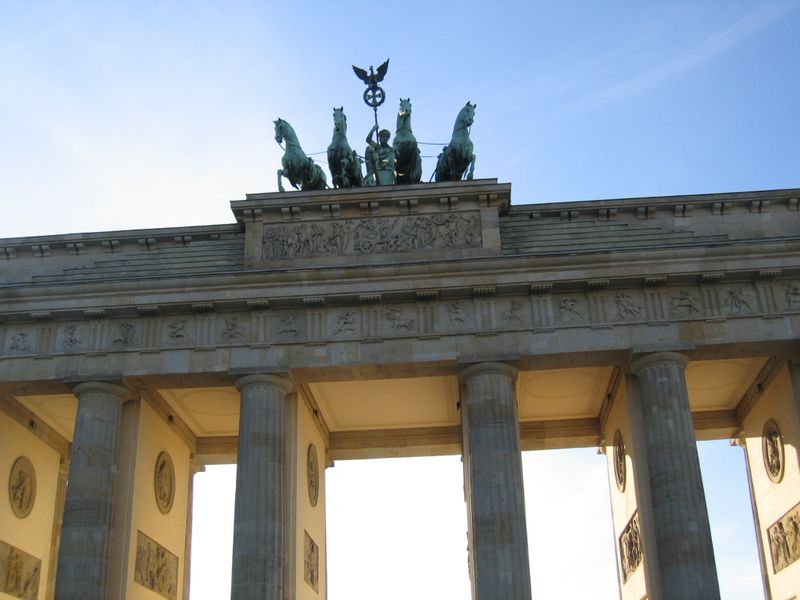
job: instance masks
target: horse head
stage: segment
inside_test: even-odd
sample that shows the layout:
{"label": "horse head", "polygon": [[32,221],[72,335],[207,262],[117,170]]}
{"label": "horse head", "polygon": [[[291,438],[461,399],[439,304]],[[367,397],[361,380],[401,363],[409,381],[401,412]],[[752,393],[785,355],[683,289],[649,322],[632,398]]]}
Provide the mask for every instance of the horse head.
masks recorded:
{"label": "horse head", "polygon": [[457,122],[464,127],[468,127],[472,125],[474,121],[474,117],[476,106],[476,104],[473,104],[468,101],[465,105],[461,110],[457,118]]}
{"label": "horse head", "polygon": [[346,134],[347,126],[347,121],[346,116],[343,111],[343,107],[338,108],[334,107],[333,109],[334,131],[335,133],[339,133]]}
{"label": "horse head", "polygon": [[275,139],[278,144],[282,144],[284,137],[284,127],[286,124],[286,122],[279,118],[274,121]]}
{"label": "horse head", "polygon": [[398,113],[399,118],[406,119],[411,117],[412,111],[412,106],[410,98],[404,99],[401,98]]}

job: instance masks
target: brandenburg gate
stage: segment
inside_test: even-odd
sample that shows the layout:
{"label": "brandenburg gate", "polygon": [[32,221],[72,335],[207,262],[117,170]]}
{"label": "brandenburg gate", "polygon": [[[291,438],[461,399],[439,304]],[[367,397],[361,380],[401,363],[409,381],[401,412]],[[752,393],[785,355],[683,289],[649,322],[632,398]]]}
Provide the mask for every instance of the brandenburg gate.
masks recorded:
{"label": "brandenburg gate", "polygon": [[0,239],[0,474],[8,488],[0,503],[0,598],[79,600],[187,598],[193,474],[208,464],[237,463],[232,588],[234,600],[326,598],[325,472],[335,459],[462,454],[473,597],[479,600],[530,600],[528,543],[523,496],[521,450],[597,446],[607,458],[619,582],[623,599],[680,600],[720,597],[696,441],[730,438],[745,451],[752,501],[755,528],[766,596],[775,600],[794,598],[800,583],[800,189],[512,206],[510,184],[484,180],[252,195],[231,203],[234,224]]}

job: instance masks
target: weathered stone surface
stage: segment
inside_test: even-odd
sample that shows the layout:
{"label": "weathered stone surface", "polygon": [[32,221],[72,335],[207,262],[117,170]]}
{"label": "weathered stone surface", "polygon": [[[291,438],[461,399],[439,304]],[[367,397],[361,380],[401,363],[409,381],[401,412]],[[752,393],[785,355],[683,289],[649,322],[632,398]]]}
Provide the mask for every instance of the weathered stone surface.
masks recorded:
{"label": "weathered stone surface", "polygon": [[642,412],[651,502],[651,506],[640,508],[651,512],[660,589],[650,591],[659,598],[679,598],[689,600],[712,600],[720,595],[710,529],[691,413],[689,405],[684,372],[688,359],[685,355],[673,352],[646,354],[632,362],[631,368],[640,382],[639,400]]}
{"label": "weathered stone surface", "polygon": [[464,454],[464,468],[468,510],[470,564],[474,599],[479,600],[491,600],[497,598],[531,599],[531,595],[521,457],[519,446],[519,429],[514,391],[515,368],[505,363],[480,363],[465,368],[459,373],[464,389],[461,400]]}
{"label": "weathered stone surface", "polygon": [[108,596],[114,489],[117,473],[117,448],[122,404],[130,395],[126,388],[106,383],[90,382],[77,385],[73,390],[79,401],[70,461],[70,468],[59,555],[56,594],[59,600],[107,600]]}
{"label": "weathered stone surface", "polygon": [[236,384],[241,393],[240,419],[235,508],[231,599],[236,600],[250,600],[254,598],[269,600],[285,600],[289,573],[290,558],[288,554],[289,540],[288,512],[291,493],[287,479],[288,460],[287,445],[288,393],[294,385],[287,377],[275,375],[250,375],[237,380]]}

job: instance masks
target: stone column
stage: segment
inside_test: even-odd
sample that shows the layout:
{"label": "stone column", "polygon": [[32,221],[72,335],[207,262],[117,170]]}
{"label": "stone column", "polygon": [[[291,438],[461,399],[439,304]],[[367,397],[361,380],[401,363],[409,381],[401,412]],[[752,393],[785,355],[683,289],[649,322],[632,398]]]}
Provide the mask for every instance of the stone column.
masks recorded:
{"label": "stone column", "polygon": [[117,471],[117,451],[122,405],[129,397],[129,391],[123,387],[106,383],[89,382],[77,385],[73,391],[79,401],[71,452],[70,465],[57,571],[56,596],[59,600],[107,600],[109,592],[109,577],[111,562],[111,545],[114,490]]}
{"label": "stone column", "polygon": [[684,372],[689,357],[675,352],[660,352],[643,356],[633,361],[630,367],[638,379],[643,431],[649,476],[650,507],[641,507],[642,512],[649,510],[652,523],[659,577],[659,590],[650,590],[652,598],[691,600],[711,600],[720,598],[720,594],[692,417],[689,405]]}
{"label": "stone column", "polygon": [[205,465],[192,458],[190,461],[187,489],[188,489],[187,502],[186,530],[184,547],[183,582],[183,600],[189,600],[190,595],[191,554],[193,519],[194,478],[197,473],[205,471]]}
{"label": "stone column", "polygon": [[519,432],[514,384],[517,370],[509,364],[489,362],[472,365],[460,370],[462,389],[460,406],[462,418],[465,485],[467,499],[471,574],[474,600],[493,600],[502,599],[527,600],[531,599],[531,590]]}
{"label": "stone column", "polygon": [[231,600],[287,600],[289,571],[292,558],[288,552],[290,531],[288,521],[290,496],[288,481],[287,430],[289,410],[287,394],[292,390],[292,384],[288,377],[275,375],[250,375],[240,379],[235,383],[241,394],[233,549]]}

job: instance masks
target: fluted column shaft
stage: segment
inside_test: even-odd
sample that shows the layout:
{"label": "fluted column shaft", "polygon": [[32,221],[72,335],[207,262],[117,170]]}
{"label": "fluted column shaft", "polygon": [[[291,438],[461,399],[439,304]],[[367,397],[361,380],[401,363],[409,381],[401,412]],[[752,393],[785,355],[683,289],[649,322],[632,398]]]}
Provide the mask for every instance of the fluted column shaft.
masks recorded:
{"label": "fluted column shaft", "polygon": [[495,600],[499,599],[530,600],[531,590],[519,431],[514,384],[517,369],[505,363],[482,363],[467,367],[459,373],[462,384],[461,406],[463,433],[465,485],[467,495],[470,548],[470,566],[472,578],[473,596],[476,600]]}
{"label": "fluted column shaft", "polygon": [[289,411],[287,394],[292,388],[292,382],[286,377],[274,375],[249,375],[235,382],[241,396],[234,528],[231,600],[286,600],[289,563],[288,549],[288,530],[289,490],[287,478],[287,422]]}
{"label": "fluted column shaft", "polygon": [[661,592],[651,591],[653,598],[691,600],[712,600],[720,596],[709,523],[692,417],[689,404],[684,372],[688,359],[685,355],[671,352],[662,352],[646,355],[633,361],[631,367],[640,384],[639,392],[648,466],[652,516]]}
{"label": "fluted column shaft", "polygon": [[129,391],[120,386],[105,383],[92,382],[79,384],[72,392],[79,398],[70,461],[70,466],[57,570],[56,595],[57,600],[107,600],[111,559],[111,545],[114,491],[117,473],[117,452],[122,405],[129,396]]}

